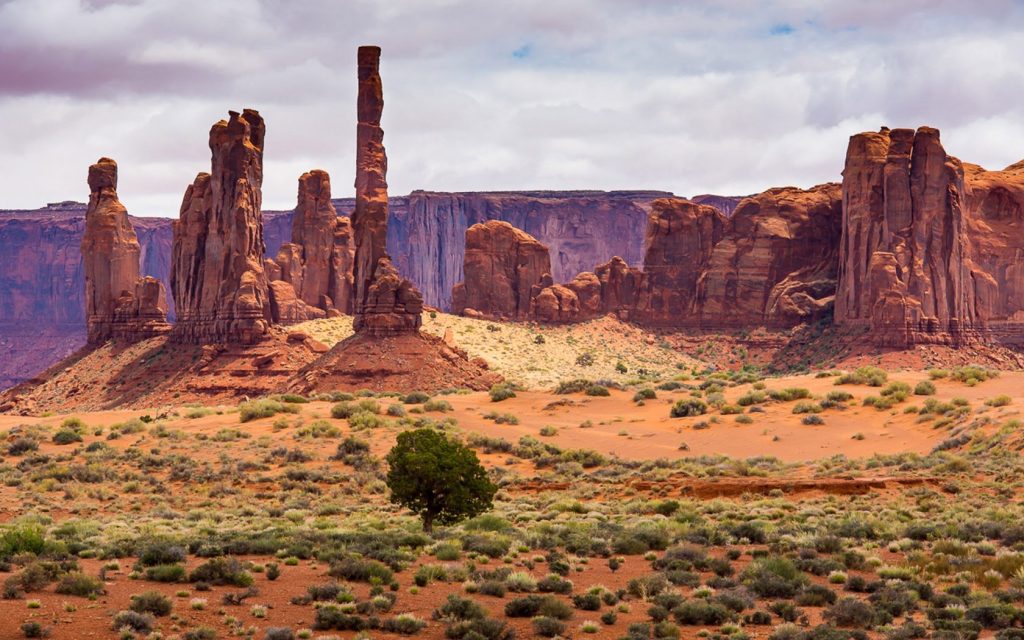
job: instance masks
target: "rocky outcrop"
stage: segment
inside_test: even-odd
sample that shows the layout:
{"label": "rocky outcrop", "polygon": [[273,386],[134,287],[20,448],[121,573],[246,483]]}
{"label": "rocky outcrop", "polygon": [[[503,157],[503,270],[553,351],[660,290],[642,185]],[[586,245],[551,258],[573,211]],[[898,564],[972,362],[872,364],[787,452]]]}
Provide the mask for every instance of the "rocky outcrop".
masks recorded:
{"label": "rocky outcrop", "polygon": [[673,194],[656,191],[546,191],[446,193],[414,190],[408,197],[392,198],[387,247],[397,268],[420,288],[427,303],[445,310],[452,308],[451,292],[454,284],[466,280],[463,270],[465,232],[471,226],[491,220],[504,221],[532,236],[550,249],[552,278],[558,282],[565,282],[613,256],[621,256],[629,265],[638,266],[643,262],[646,221],[653,201]]}
{"label": "rocky outcrop", "polygon": [[266,336],[271,318],[268,284],[263,265],[263,226],[260,206],[263,165],[264,121],[256,111],[247,108],[243,113],[230,112],[230,120],[217,122],[211,130],[212,172],[199,174],[186,192],[174,231],[171,283],[177,315],[172,337],[178,341],[194,343],[237,342],[247,344],[257,342]]}
{"label": "rocky outcrop", "polygon": [[701,326],[719,328],[748,327],[753,326],[788,327],[826,317],[832,309],[836,287],[838,249],[841,232],[841,201],[839,184],[830,183],[805,190],[791,187],[772,189],[743,200],[730,217],[699,281],[697,295]]}
{"label": "rocky outcrop", "polygon": [[[717,209],[678,198],[654,201],[648,225],[647,250],[643,271],[631,267],[618,256],[564,284],[553,284],[550,277],[533,289],[530,318],[547,324],[583,321],[611,313],[622,319],[663,327],[723,329],[759,326],[787,327],[824,318],[832,308],[836,284],[836,266],[841,219],[839,186],[831,183],[807,191],[794,188],[773,189],[743,200],[728,220]],[[467,251],[467,274],[471,270]]]}
{"label": "rocky outcrop", "polygon": [[421,324],[422,296],[412,283],[402,278],[392,265],[387,253],[388,203],[386,178],[387,162],[380,121],[383,109],[382,85],[379,70],[380,47],[364,46],[359,48],[357,56],[358,70],[357,136],[355,189],[356,195],[355,209],[351,219],[354,250],[353,278],[354,303],[354,327],[357,332],[382,336],[418,331]]}
{"label": "rocky outcrop", "polygon": [[163,285],[155,278],[139,278],[140,246],[124,206],[117,196],[117,164],[109,158],[102,158],[89,168],[88,181],[91,192],[81,244],[81,250],[85,279],[85,311],[88,343],[98,345],[113,338],[132,341],[144,339],[169,331],[170,327],[166,321],[166,305]]}
{"label": "rocky outcrop", "polygon": [[455,285],[452,294],[453,312],[463,314],[469,310],[483,317],[505,320],[527,320],[531,313],[531,300],[535,287],[541,284],[546,275],[550,279],[551,264],[547,247],[528,234],[503,221],[490,221],[473,225],[465,233],[464,274],[467,281]]}
{"label": "rocky outcrop", "polygon": [[265,270],[270,284],[269,289],[272,319],[276,323],[289,324],[351,312],[353,249],[351,239],[351,228],[348,218],[338,216],[331,200],[329,175],[321,170],[313,170],[302,175],[299,180],[298,201],[292,220],[291,242],[282,243],[275,259],[265,261]]}
{"label": "rocky outcrop", "polygon": [[922,126],[917,131],[903,128],[851,136],[843,178],[843,227],[835,317],[839,325],[869,327],[875,344],[898,347],[924,342],[958,344],[975,339],[990,315],[985,273],[975,268],[969,241],[963,167],[958,159],[947,155],[940,142],[938,130]]}
{"label": "rocky outcrop", "polygon": [[726,218],[715,208],[680,199],[663,199],[655,201],[649,217],[645,243],[647,248],[643,268],[643,283],[638,298],[636,319],[650,325],[673,326],[690,326],[699,315],[698,285],[711,259],[714,248],[722,238],[726,227]]}

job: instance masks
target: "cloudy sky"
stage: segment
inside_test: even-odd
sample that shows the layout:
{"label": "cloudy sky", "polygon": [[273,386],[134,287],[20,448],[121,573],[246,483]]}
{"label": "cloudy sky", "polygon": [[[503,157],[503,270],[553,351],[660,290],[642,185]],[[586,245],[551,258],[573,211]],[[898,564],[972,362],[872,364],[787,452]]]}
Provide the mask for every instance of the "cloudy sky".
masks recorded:
{"label": "cloudy sky", "polygon": [[294,207],[297,176],[312,167],[331,171],[336,197],[352,193],[355,122],[355,48],[360,44],[381,44],[386,107],[384,121],[391,191],[527,189],[664,189],[684,196],[700,193],[743,194],[783,185],[807,186],[839,178],[848,135],[880,126],[938,126],[950,154],[996,169],[1024,158],[1024,0],[741,0],[713,2],[646,0],[0,0],[0,208],[33,208],[49,201],[87,198],[86,167],[103,154],[120,164],[122,199],[133,214],[176,216],[185,186],[210,163],[206,132],[230,109],[258,108],[267,120],[264,199],[266,208]]}

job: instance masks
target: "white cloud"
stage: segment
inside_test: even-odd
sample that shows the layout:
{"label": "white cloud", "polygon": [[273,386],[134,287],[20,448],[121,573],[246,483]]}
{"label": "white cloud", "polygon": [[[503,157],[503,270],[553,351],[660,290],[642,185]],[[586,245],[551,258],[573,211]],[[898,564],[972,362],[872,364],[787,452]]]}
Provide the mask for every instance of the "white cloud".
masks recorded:
{"label": "white cloud", "polygon": [[861,0],[746,0],[707,2],[584,0],[525,0],[509,3],[464,0],[346,1],[315,0],[135,1],[0,0],[0,140],[0,207],[35,207],[47,201],[85,197],[85,168],[101,155],[113,156],[121,166],[121,196],[134,214],[175,216],[185,187],[210,161],[205,139],[210,125],[231,109],[258,107],[268,122],[264,198],[267,208],[291,208],[298,174],[315,166],[331,171],[336,195],[350,195],[354,162],[355,48],[360,44],[382,44],[386,109],[384,119],[392,191],[563,188],[652,188],[680,193],[752,193],[774,185],[807,186],[839,178],[848,135],[880,126],[939,126],[949,152],[985,166],[999,168],[1024,157],[1020,53],[1024,48],[1024,7],[1013,0]]}

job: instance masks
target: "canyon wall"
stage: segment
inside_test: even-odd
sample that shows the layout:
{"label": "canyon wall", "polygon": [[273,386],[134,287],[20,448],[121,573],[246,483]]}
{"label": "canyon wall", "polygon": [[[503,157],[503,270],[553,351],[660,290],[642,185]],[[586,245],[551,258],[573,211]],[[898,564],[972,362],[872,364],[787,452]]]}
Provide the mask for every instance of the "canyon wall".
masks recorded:
{"label": "canyon wall", "polygon": [[466,230],[473,225],[490,220],[502,220],[527,233],[549,248],[554,281],[566,281],[617,255],[636,267],[641,264],[647,215],[654,200],[672,195],[655,191],[563,191],[448,193],[416,191],[405,198],[393,199],[388,234],[389,251],[397,268],[422,290],[426,304],[450,310],[452,286],[463,280],[464,240]]}
{"label": "canyon wall", "polygon": [[868,328],[876,345],[902,348],[920,343],[963,344],[991,338],[1016,343],[1024,341],[1020,290],[1022,286],[1022,180],[1020,162],[1001,172],[989,172],[975,166],[966,171],[961,161],[945,152],[937,129],[922,126],[916,130],[887,128],[850,137],[842,186],[844,231],[841,245],[835,319],[838,325]]}

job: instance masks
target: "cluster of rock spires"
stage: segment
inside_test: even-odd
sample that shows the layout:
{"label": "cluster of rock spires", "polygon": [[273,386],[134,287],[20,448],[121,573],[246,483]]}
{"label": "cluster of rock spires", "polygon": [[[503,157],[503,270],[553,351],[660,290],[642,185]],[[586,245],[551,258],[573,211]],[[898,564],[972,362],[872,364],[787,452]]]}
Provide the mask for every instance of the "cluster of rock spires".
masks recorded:
{"label": "cluster of rock spires", "polygon": [[167,319],[166,295],[162,283],[153,277],[139,277],[140,246],[126,209],[117,196],[117,163],[109,158],[102,158],[89,169],[88,180],[90,195],[81,247],[85,272],[87,333],[88,343],[95,345],[114,339],[133,341],[142,340],[170,331]]}
{"label": "cluster of rock spires", "polygon": [[466,232],[465,281],[453,289],[456,311],[469,316],[547,322],[576,322],[609,313],[647,325],[677,328],[727,329],[760,327],[783,328],[833,317],[835,325],[868,330],[875,345],[898,348],[924,343],[959,345],[983,339],[1021,345],[1024,338],[1024,161],[993,173],[946,155],[935,129],[926,127],[857,134],[851,137],[842,184],[829,183],[809,189],[777,188],[743,199],[728,218],[714,208],[679,198],[655,200],[648,218],[643,269],[632,269],[618,257],[563,284],[552,284],[546,248],[530,236],[501,223],[478,224]]}
{"label": "cluster of rock spires", "polygon": [[330,177],[324,170],[313,170],[302,175],[299,180],[297,205],[292,220],[291,242],[282,244],[275,259],[266,259],[265,266],[270,288],[271,314],[276,323],[292,324],[318,318],[335,317],[352,312],[353,266],[354,255],[351,224],[348,217],[338,215],[331,201]]}
{"label": "cluster of rock spires", "polygon": [[791,188],[773,189],[741,201],[730,218],[713,207],[678,198],[654,200],[648,220],[643,269],[633,268],[617,256],[564,284],[552,283],[547,248],[530,236],[499,221],[475,225],[466,232],[465,282],[453,288],[456,311],[471,316],[556,323],[575,322],[613,313],[621,319],[656,326],[688,328],[785,327],[822,318],[831,307],[836,285],[836,265],[841,215],[839,185],[824,185],[808,190]]}
{"label": "cluster of rock spires", "polygon": [[[650,200],[641,269],[617,255],[564,283],[554,282],[550,249],[525,231],[497,219],[475,224],[465,230],[464,280],[451,290],[454,311],[468,316],[545,323],[577,322],[608,314],[650,326],[699,329],[784,328],[833,318],[836,325],[869,330],[876,345],[901,348],[920,343],[960,344],[986,339],[1024,343],[1024,162],[993,173],[946,155],[935,129],[924,127],[857,134],[850,138],[842,184],[830,183],[808,189],[776,188],[742,199],[729,216],[710,205],[671,196]],[[378,47],[359,47],[356,199],[351,218],[339,216],[331,200],[330,177],[318,169],[301,175],[291,237],[272,259],[265,259],[261,199],[264,123],[258,112],[248,109],[214,125],[210,133],[211,173],[200,173],[186,192],[174,230],[170,284],[178,318],[170,327],[162,285],[156,278],[139,278],[139,242],[116,193],[116,163],[103,158],[89,170],[90,198],[83,241],[89,343],[98,344],[110,339],[139,340],[170,331],[172,340],[195,344],[260,342],[277,325],[352,313],[357,335],[376,339],[419,334],[424,296],[393,265],[387,250],[388,222],[387,161],[380,124],[383,102]]]}
{"label": "cluster of rock spires", "polygon": [[116,196],[116,164],[105,158],[89,172],[92,195],[82,250],[87,269],[89,341],[95,345],[111,338],[138,340],[169,330],[174,341],[196,344],[232,343],[253,344],[265,338],[273,324],[289,324],[353,313],[357,332],[383,337],[419,331],[423,302],[419,291],[394,268],[386,251],[388,208],[386,176],[387,164],[380,121],[383,106],[378,47],[360,47],[358,54],[359,84],[357,139],[356,203],[352,219],[338,215],[331,201],[330,175],[318,169],[300,176],[297,205],[292,220],[292,242],[283,243],[274,259],[265,259],[261,209],[265,124],[258,112],[249,108],[215,124],[210,131],[211,173],[200,173],[186,191],[178,220],[174,223],[170,285],[178,318],[172,328],[167,324],[161,284],[153,278],[138,279],[139,246],[126,213]]}

